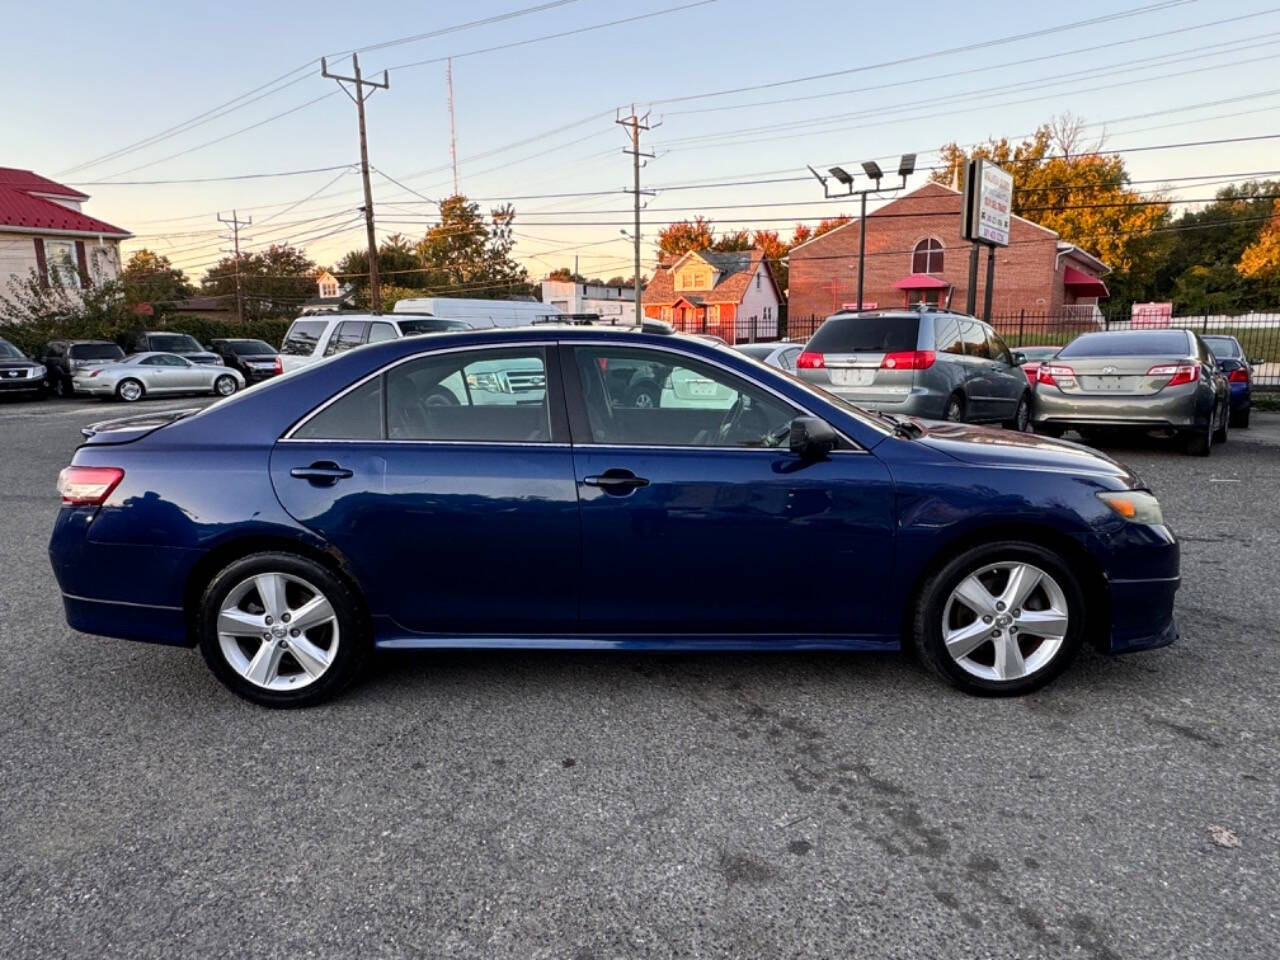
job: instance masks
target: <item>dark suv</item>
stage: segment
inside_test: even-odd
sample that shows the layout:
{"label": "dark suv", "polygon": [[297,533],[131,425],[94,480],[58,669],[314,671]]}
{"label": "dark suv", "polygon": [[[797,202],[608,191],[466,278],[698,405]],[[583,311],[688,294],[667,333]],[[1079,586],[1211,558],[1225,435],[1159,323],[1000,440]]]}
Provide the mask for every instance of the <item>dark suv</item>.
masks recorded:
{"label": "dark suv", "polygon": [[1012,352],[989,325],[973,317],[946,311],[922,310],[843,312],[828,318],[808,342],[797,361],[798,375],[847,401],[868,409],[933,419],[978,422],[1000,422],[1020,430],[1028,430],[1031,405],[1031,389],[1019,365],[1023,357]]}
{"label": "dark suv", "polygon": [[160,352],[176,354],[193,363],[211,365],[221,365],[223,361],[217,354],[207,350],[193,337],[187,334],[168,331],[131,331],[117,337],[117,342],[127,354],[150,352]]}
{"label": "dark suv", "polygon": [[221,358],[224,364],[241,372],[248,384],[271,378],[283,372],[281,359],[277,350],[264,341],[257,339],[226,338],[213,340],[210,345],[215,353]]}
{"label": "dark suv", "polygon": [[74,394],[73,378],[76,372],[120,361],[125,357],[124,351],[114,342],[103,340],[58,340],[47,343],[36,358],[47,367],[45,380],[48,387],[59,397],[66,397]]}

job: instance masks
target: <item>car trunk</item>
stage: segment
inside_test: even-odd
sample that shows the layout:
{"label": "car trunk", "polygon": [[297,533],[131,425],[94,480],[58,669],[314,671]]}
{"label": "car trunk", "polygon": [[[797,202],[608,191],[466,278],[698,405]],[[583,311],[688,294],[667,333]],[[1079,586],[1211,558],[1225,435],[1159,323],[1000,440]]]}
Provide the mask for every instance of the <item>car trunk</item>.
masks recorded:
{"label": "car trunk", "polygon": [[187,408],[176,410],[158,411],[140,415],[98,422],[82,428],[81,432],[85,439],[85,445],[103,445],[122,444],[132,442],[176,421],[198,413],[201,408]]}
{"label": "car trunk", "polygon": [[[1054,379],[1064,393],[1075,395],[1100,396],[1150,396],[1159,393],[1169,382],[1173,375],[1173,369],[1179,365],[1185,365],[1190,361],[1177,357],[1165,358],[1144,356],[1140,357],[1075,357],[1046,363],[1050,368],[1069,367],[1075,372],[1074,380],[1056,375]],[[1149,371],[1158,368],[1168,368],[1160,374],[1150,375]]]}
{"label": "car trunk", "polygon": [[846,393],[871,395],[909,392],[915,381],[915,364],[907,357],[917,351],[920,318],[913,315],[856,315],[829,319],[806,345],[806,353],[822,355],[822,366],[832,387]]}

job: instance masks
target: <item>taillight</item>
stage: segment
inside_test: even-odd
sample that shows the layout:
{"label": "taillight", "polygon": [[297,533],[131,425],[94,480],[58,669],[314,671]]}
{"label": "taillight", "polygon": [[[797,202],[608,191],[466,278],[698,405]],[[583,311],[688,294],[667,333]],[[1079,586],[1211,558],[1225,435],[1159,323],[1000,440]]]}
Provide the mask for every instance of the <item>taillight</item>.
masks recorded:
{"label": "taillight", "polygon": [[282,359],[278,354],[274,361],[274,372],[277,376],[283,373],[283,366]]}
{"label": "taillight", "polygon": [[1250,378],[1249,371],[1245,368],[1238,368],[1231,371],[1228,376],[1229,382],[1242,382],[1246,383],[1250,382]]}
{"label": "taillight", "polygon": [[1073,368],[1063,365],[1041,364],[1036,372],[1038,383],[1060,387],[1059,380],[1074,386],[1075,374]]}
{"label": "taillight", "polygon": [[884,357],[881,364],[881,369],[915,370],[929,368],[934,364],[936,356],[933,350],[888,353]]}
{"label": "taillight", "polygon": [[1147,376],[1154,378],[1167,376],[1171,377],[1165,385],[1167,387],[1180,385],[1195,382],[1199,377],[1199,366],[1195,364],[1168,364],[1154,366],[1148,370]]}
{"label": "taillight", "polygon": [[58,481],[58,489],[64,505],[101,505],[124,477],[125,473],[123,469],[111,467],[68,466],[61,471]]}
{"label": "taillight", "polygon": [[99,376],[102,371],[99,369],[94,369],[89,375],[90,378],[95,378]]}
{"label": "taillight", "polygon": [[805,351],[801,353],[797,361],[797,368],[802,369],[820,369],[825,367],[825,356],[821,353]]}

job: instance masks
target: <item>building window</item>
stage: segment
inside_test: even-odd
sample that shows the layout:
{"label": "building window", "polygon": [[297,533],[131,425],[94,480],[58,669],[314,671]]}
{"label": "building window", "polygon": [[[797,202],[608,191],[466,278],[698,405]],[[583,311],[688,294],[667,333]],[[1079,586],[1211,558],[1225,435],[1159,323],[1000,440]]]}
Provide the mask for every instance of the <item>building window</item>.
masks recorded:
{"label": "building window", "polygon": [[762,276],[758,272],[755,277],[755,285],[757,290],[761,290]]}
{"label": "building window", "polygon": [[927,238],[918,242],[914,249],[912,263],[912,274],[942,274],[944,261],[943,246],[939,240],[932,238]]}
{"label": "building window", "polygon": [[66,241],[45,240],[44,244],[49,284],[55,286],[59,286],[69,289],[80,289],[81,279],[77,265],[74,242]]}
{"label": "building window", "polygon": [[772,307],[768,306],[764,306],[762,311],[763,319],[768,320],[772,319]]}
{"label": "building window", "polygon": [[671,318],[671,307],[667,306],[663,306],[661,309],[661,319],[668,322]]}

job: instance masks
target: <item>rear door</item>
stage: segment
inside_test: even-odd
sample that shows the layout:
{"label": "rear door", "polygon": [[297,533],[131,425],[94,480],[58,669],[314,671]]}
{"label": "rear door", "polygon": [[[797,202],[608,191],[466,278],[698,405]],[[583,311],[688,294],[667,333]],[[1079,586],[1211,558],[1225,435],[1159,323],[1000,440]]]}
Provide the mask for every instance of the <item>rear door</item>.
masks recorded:
{"label": "rear door", "polygon": [[1012,420],[1019,404],[1026,392],[1027,383],[1025,375],[1019,367],[1014,364],[1012,354],[1006,344],[990,326],[983,324],[988,344],[990,363],[988,370],[993,401],[998,407],[998,416],[1003,420]]}
{"label": "rear door", "polygon": [[576,631],[580,557],[580,532],[572,458],[554,352],[550,344],[524,344],[426,353],[392,365],[321,407],[276,445],[271,462],[272,479],[281,503],[292,516],[330,542],[350,560],[384,636],[564,633]]}

